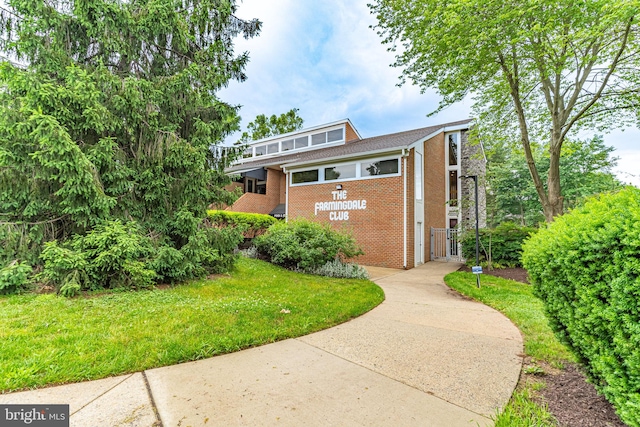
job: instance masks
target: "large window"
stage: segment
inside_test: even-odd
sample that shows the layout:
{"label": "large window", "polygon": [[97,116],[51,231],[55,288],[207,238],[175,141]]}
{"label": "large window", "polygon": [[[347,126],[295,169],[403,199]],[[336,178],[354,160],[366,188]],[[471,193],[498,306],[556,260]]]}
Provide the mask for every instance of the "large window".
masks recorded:
{"label": "large window", "polygon": [[361,162],[361,177],[372,176],[392,174],[397,174],[399,171],[399,164],[398,159],[393,159],[389,160],[385,160],[373,162]]}
{"label": "large window", "polygon": [[322,183],[334,181],[339,181],[361,179],[369,179],[399,174],[399,158],[392,159],[372,160],[355,161],[320,167],[317,169],[302,171],[296,171],[291,173],[291,185],[301,184]]}
{"label": "large window", "polygon": [[416,200],[422,200],[423,198],[422,190],[423,180],[422,172],[423,168],[422,159],[422,154],[416,151],[415,164],[415,171],[414,175],[415,179],[414,184],[415,182],[415,196]]}
{"label": "large window", "polygon": [[277,143],[274,143],[267,145],[267,154],[273,154],[278,152],[279,150],[279,144]]}
{"label": "large window", "polygon": [[356,164],[347,164],[326,168],[324,169],[325,173],[325,180],[334,180],[341,179],[356,178]]}
{"label": "large window", "polygon": [[330,130],[327,134],[327,141],[330,142],[334,142],[339,141],[343,139],[343,128],[331,131]]}
{"label": "large window", "polygon": [[326,132],[322,132],[324,133],[320,133],[312,135],[311,140],[312,138],[312,145],[318,145],[323,144],[327,142],[327,136]]}
{"label": "large window", "polygon": [[448,134],[449,154],[449,166],[458,165],[458,134]]}
{"label": "large window", "polygon": [[270,155],[293,150],[305,149],[314,146],[330,143],[338,143],[344,140],[345,132],[343,128],[302,136],[296,138],[279,141],[264,143],[260,145],[250,147],[242,158],[254,157],[266,155]]}
{"label": "large window", "polygon": [[458,174],[457,170],[450,170],[449,173],[449,206],[458,206]]}
{"label": "large window", "polygon": [[308,137],[306,136],[304,137],[296,138],[295,141],[295,149],[297,149],[304,148],[308,146]]}
{"label": "large window", "polygon": [[316,182],[319,180],[319,174],[318,169],[314,169],[316,170],[312,170],[297,172],[292,172],[292,183],[295,184],[307,183]]}
{"label": "large window", "polygon": [[282,141],[281,143],[282,151],[288,151],[294,149],[294,140],[293,139],[291,140]]}

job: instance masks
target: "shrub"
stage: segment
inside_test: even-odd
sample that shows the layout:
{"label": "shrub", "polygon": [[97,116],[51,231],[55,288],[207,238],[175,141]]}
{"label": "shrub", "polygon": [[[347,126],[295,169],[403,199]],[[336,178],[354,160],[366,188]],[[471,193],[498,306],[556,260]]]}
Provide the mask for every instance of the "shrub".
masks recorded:
{"label": "shrub", "polygon": [[94,290],[106,288],[147,288],[160,281],[179,281],[208,274],[229,270],[237,257],[233,252],[242,238],[241,232],[232,228],[215,228],[203,223],[183,226],[196,228],[189,232],[185,244],[179,249],[173,248],[168,240],[154,241],[149,237],[142,234],[142,230],[135,221],[124,223],[117,221],[107,221],[98,225],[86,235],[77,235],[63,243],[52,241],[45,244],[41,257],[44,263],[44,269],[38,277],[54,284],[60,293],[67,296],[75,295],[81,290]]}
{"label": "shrub", "polygon": [[305,273],[337,278],[369,279],[368,273],[365,268],[359,265],[351,263],[344,263],[337,259],[328,262],[324,265],[320,267],[302,271]]}
{"label": "shrub", "polygon": [[524,245],[523,262],[533,283],[536,294],[544,301],[551,325],[561,340],[565,342],[585,365],[596,386],[616,408],[622,420],[631,426],[640,426],[640,189],[629,187],[616,194],[604,195],[590,200],[581,207],[561,217],[531,237]]}
{"label": "shrub", "polygon": [[56,285],[59,291],[66,296],[72,296],[82,289],[94,290],[104,288],[143,288],[151,286],[156,276],[155,272],[146,265],[152,250],[151,240],[141,234],[140,229],[135,222],[124,223],[118,221],[108,221],[96,226],[91,232],[83,236],[77,235],[63,244],[53,241],[45,243],[41,257],[44,262],[44,268],[40,276]]}
{"label": "shrub", "polygon": [[335,259],[343,260],[354,257],[363,253],[350,234],[333,230],[330,225],[317,223],[304,219],[297,219],[287,223],[279,222],[271,226],[265,234],[256,238],[254,242],[259,251],[269,257],[272,263],[292,269],[298,268],[304,270],[318,268]]}
{"label": "shrub", "polygon": [[[528,236],[536,231],[536,228],[520,226],[512,222],[508,222],[500,225],[494,229],[483,229],[479,230],[479,237],[480,241],[479,252],[479,260],[481,265],[489,265],[493,267],[521,267],[522,243]],[[475,230],[468,230],[463,235],[461,240],[463,256],[467,259],[467,264],[471,265],[475,264]]]}
{"label": "shrub", "polygon": [[32,267],[25,262],[19,262],[15,260],[0,270],[0,294],[5,294],[14,293],[25,287],[29,281],[29,276],[32,271]]}
{"label": "shrub", "polygon": [[220,210],[210,210],[207,212],[210,220],[215,224],[221,227],[227,227],[231,226],[236,227],[241,227],[245,238],[252,239],[265,233],[270,226],[278,222],[278,220],[270,215],[253,213],[235,212]]}

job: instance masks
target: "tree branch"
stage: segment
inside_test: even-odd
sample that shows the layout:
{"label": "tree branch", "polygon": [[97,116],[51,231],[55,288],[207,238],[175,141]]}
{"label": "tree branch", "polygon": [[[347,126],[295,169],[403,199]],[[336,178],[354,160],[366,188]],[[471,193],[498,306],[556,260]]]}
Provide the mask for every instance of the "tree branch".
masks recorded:
{"label": "tree branch", "polygon": [[600,99],[600,97],[608,83],[609,79],[614,72],[626,48],[629,36],[635,16],[633,16],[627,23],[620,47],[599,89],[592,99],[566,124],[562,133],[562,137],[564,138],[573,125]]}

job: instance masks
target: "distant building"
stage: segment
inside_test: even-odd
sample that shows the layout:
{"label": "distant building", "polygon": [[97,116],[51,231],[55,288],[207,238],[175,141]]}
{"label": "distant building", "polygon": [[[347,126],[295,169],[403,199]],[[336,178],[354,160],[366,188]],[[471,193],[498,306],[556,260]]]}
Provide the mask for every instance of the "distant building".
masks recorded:
{"label": "distant building", "polygon": [[[269,214],[281,218],[304,217],[350,230],[366,254],[356,259],[360,264],[399,268],[412,268],[431,259],[448,258],[457,259],[458,247],[455,239],[456,231],[463,222],[466,228],[475,225],[474,206],[462,200],[473,196],[473,181],[459,178],[464,175],[485,175],[485,163],[480,145],[467,145],[470,119],[386,135],[362,139],[349,119],[256,141],[250,144],[243,157],[228,172],[237,176],[234,186],[242,187],[244,194],[227,210]],[[480,221],[484,224],[484,187],[480,186]]]}

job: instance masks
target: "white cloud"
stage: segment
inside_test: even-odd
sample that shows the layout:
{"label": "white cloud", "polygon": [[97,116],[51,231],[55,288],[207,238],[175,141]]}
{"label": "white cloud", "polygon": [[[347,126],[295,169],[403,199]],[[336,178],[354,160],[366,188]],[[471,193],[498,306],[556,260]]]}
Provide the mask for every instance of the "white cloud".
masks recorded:
{"label": "white cloud", "polygon": [[[264,22],[261,35],[251,40],[237,39],[235,52],[250,51],[250,62],[246,70],[249,79],[243,83],[233,83],[219,94],[222,99],[233,104],[242,104],[241,113],[244,127],[258,114],[279,114],[295,107],[300,109],[300,116],[305,119],[305,126],[312,126],[349,117],[364,137],[386,134],[470,117],[471,101],[467,100],[450,107],[434,117],[426,118],[427,114],[435,110],[440,99],[434,90],[421,95],[419,88],[408,84],[398,88],[400,69],[389,67],[395,56],[381,43],[381,39],[370,26],[377,23],[366,5],[368,0],[244,0],[239,3],[238,16],[246,19],[257,18]],[[616,147],[615,155],[620,158],[616,172],[622,181],[640,185],[640,131],[635,129],[626,132],[616,131],[605,136],[605,143]],[[233,142],[238,136],[232,136],[228,141]]]}

